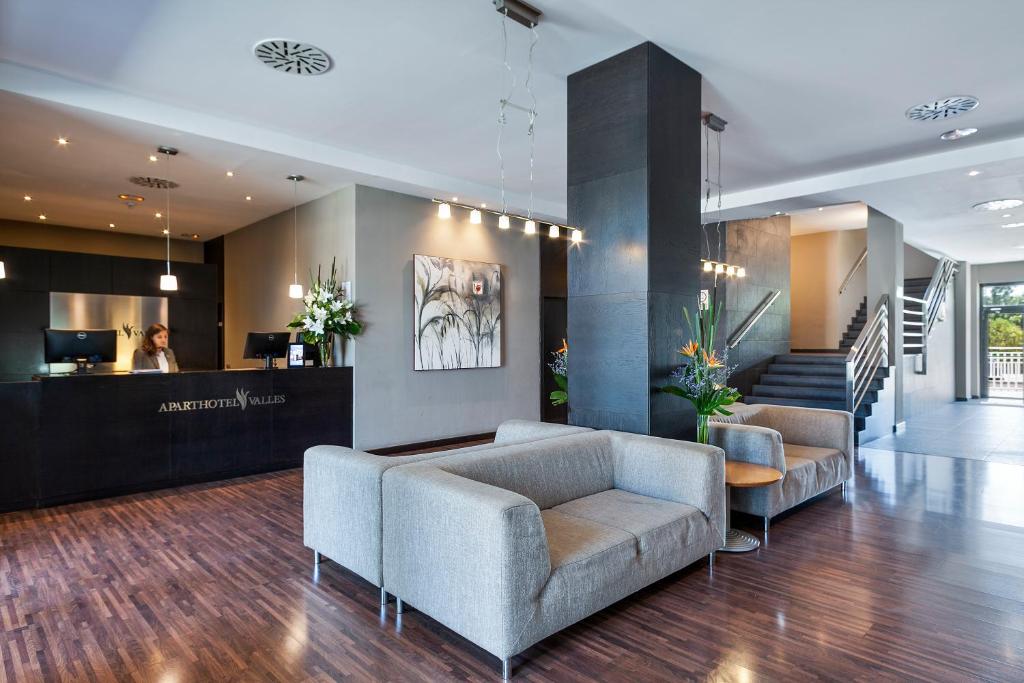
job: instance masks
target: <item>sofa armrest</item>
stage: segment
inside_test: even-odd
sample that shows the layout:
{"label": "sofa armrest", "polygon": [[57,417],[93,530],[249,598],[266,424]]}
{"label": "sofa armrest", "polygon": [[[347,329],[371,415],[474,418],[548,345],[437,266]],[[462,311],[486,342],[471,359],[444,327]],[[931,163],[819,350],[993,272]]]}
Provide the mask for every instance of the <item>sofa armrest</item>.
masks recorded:
{"label": "sofa armrest", "polygon": [[702,511],[715,529],[725,533],[725,509],[724,454],[721,448],[683,441],[611,431],[614,459],[614,484],[616,488],[638,494],[693,506]]}
{"label": "sofa armrest", "polygon": [[427,463],[389,470],[384,477],[384,585],[387,590],[500,658],[512,656],[517,638],[533,614],[537,599],[551,572],[545,528],[537,504],[522,495],[450,473]]}
{"label": "sofa armrest", "polygon": [[381,538],[382,512],[381,481],[383,473],[391,467],[432,458],[437,454],[406,456],[378,456],[340,446],[320,445],[307,449],[304,456],[303,485],[303,528],[304,544],[356,573],[376,585],[381,585]]}
{"label": "sofa armrest", "polygon": [[766,427],[747,424],[738,424],[709,422],[709,441],[724,450],[726,459],[761,465],[773,468],[785,474],[787,470],[786,467],[782,435],[778,431]]}
{"label": "sofa armrest", "polygon": [[774,429],[780,433],[784,442],[799,445],[840,450],[847,460],[847,476],[853,473],[854,441],[854,422],[852,413],[844,411],[798,407],[765,405],[754,418],[755,422]]}

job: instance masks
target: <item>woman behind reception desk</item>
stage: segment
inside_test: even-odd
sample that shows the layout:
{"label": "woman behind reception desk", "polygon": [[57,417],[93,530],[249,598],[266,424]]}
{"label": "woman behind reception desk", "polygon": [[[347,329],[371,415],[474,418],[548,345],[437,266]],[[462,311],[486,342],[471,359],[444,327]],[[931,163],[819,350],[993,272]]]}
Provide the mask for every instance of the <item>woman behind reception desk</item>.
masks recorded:
{"label": "woman behind reception desk", "polygon": [[159,323],[154,323],[146,330],[141,348],[136,350],[133,355],[132,366],[132,372],[158,370],[164,373],[175,373],[179,371],[173,351],[168,346],[169,335],[167,326]]}

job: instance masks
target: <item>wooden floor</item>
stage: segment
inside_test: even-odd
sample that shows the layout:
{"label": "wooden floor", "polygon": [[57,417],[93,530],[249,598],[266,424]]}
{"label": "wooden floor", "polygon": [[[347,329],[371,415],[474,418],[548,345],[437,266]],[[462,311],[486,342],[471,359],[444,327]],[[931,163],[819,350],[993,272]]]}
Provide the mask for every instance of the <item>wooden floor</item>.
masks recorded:
{"label": "wooden floor", "polygon": [[[845,501],[837,493],[795,512],[773,524],[769,547],[744,555],[719,555],[712,574],[703,561],[536,645],[514,660],[514,678],[523,681],[630,681],[643,680],[1024,681],[1024,466],[867,450],[858,459],[858,476]],[[187,681],[498,680],[497,660],[417,611],[396,619],[393,608],[380,610],[377,589],[331,562],[314,571],[311,552],[302,546],[301,471],[289,472],[0,517],[0,679],[13,681],[128,680],[180,683]]]}

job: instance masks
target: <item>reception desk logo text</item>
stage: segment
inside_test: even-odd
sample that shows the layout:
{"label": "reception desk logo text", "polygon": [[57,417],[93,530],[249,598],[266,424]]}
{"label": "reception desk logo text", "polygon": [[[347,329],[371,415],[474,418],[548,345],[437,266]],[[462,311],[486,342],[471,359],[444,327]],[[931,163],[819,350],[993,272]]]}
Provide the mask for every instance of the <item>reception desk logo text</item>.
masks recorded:
{"label": "reception desk logo text", "polygon": [[252,396],[249,389],[236,389],[234,398],[222,398],[164,402],[160,404],[158,412],[182,412],[230,408],[238,408],[244,411],[248,406],[263,406],[281,404],[286,403],[286,396],[282,394],[271,394],[260,396]]}

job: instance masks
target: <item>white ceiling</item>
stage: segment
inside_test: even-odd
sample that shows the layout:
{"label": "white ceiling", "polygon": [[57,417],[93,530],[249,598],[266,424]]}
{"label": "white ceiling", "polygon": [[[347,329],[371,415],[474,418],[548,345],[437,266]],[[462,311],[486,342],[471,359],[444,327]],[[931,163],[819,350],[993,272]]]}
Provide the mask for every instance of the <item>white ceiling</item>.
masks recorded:
{"label": "white ceiling", "polygon": [[[986,224],[967,240],[958,232],[969,229],[963,209],[981,185],[957,182],[956,171],[977,165],[988,172],[1024,157],[1024,81],[1019,33],[1024,4],[995,0],[862,0],[853,4],[812,0],[740,0],[712,4],[690,0],[649,0],[641,5],[613,0],[537,0],[543,12],[535,75],[538,116],[535,209],[557,219],[565,214],[565,79],[568,74],[649,38],[704,74],[703,105],[729,121],[723,153],[726,206],[737,216],[798,209],[876,197],[919,246],[978,261],[1007,260],[1006,251],[988,247],[995,235]],[[450,0],[373,2],[310,0],[283,11],[280,2],[248,0],[243,13],[236,4],[193,0],[157,1],[1,0],[0,21],[0,89],[338,169],[365,182],[425,195],[454,193],[471,202],[496,200],[495,120],[501,65],[499,19],[489,0]],[[336,66],[325,76],[300,78],[274,72],[251,57],[252,44],[274,36],[313,42],[333,56]],[[978,136],[942,144],[936,136],[954,123],[908,121],[902,114],[908,106],[954,94],[977,95],[982,106],[955,122],[980,128]],[[525,121],[513,114],[508,125],[506,155],[511,205],[522,212],[528,203]],[[514,60],[522,64],[529,32],[511,25]],[[0,163],[20,169],[28,160],[18,157]],[[949,172],[939,191],[929,176]]]}
{"label": "white ceiling", "polygon": [[796,211],[789,214],[791,234],[795,236],[821,232],[862,229],[866,228],[868,210],[865,204],[858,202],[826,206]]}

